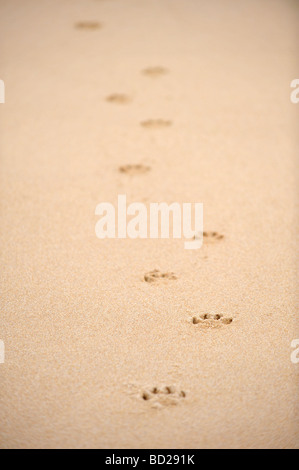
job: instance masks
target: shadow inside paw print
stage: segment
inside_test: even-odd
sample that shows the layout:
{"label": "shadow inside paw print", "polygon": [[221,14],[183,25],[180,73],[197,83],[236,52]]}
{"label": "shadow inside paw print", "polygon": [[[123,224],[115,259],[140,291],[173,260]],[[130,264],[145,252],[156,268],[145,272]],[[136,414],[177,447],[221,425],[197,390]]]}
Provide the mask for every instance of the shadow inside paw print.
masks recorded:
{"label": "shadow inside paw print", "polygon": [[152,169],[148,166],[141,164],[129,164],[121,166],[120,165],[119,170],[120,172],[128,175],[137,175],[146,173]]}
{"label": "shadow inside paw print", "polygon": [[149,272],[144,275],[144,280],[149,283],[155,282],[161,280],[176,280],[177,278],[175,274],[171,272],[163,273],[160,271],[156,269],[154,270]]}
{"label": "shadow inside paw print", "polygon": [[145,401],[149,401],[153,407],[158,407],[173,405],[177,405],[180,401],[186,397],[186,392],[182,390],[177,391],[175,387],[171,386],[166,386],[161,388],[155,387],[149,390],[142,391],[141,398]]}
{"label": "shadow inside paw print", "polygon": [[205,314],[198,316],[200,317],[195,317],[195,315],[192,319],[192,323],[199,326],[199,327],[206,328],[218,328],[224,325],[228,325],[232,323],[233,322],[233,318],[229,317],[225,317],[221,314],[211,314],[205,313]]}

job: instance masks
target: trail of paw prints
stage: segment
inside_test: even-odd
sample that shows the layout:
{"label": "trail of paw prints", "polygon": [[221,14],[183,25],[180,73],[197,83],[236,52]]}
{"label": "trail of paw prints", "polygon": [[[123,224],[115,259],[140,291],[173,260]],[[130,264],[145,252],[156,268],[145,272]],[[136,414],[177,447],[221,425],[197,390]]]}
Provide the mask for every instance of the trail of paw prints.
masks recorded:
{"label": "trail of paw prints", "polygon": [[126,104],[130,102],[131,100],[131,98],[127,95],[119,93],[116,93],[109,95],[106,97],[106,101],[110,103],[119,104]]}
{"label": "trail of paw prints", "polygon": [[150,77],[155,78],[164,75],[168,73],[168,70],[165,68],[161,66],[154,66],[152,67],[148,67],[143,70],[142,69],[142,74],[147,76]]}
{"label": "trail of paw prints", "polygon": [[144,275],[144,280],[149,283],[152,283],[163,280],[176,280],[177,278],[177,276],[172,272],[168,272],[164,273],[159,270],[155,269],[155,270],[149,272]]}
{"label": "trail of paw prints", "polygon": [[193,316],[192,320],[192,324],[193,324],[201,328],[219,328],[225,325],[229,325],[233,322],[233,318],[231,317],[225,317],[221,314],[210,314],[206,313],[199,316],[200,317]]}
{"label": "trail of paw prints", "polygon": [[75,28],[81,30],[96,30],[102,28],[102,24],[96,21],[80,21],[76,23],[75,24]]}
{"label": "trail of paw prints", "polygon": [[157,129],[170,127],[172,125],[172,121],[168,120],[160,119],[150,119],[148,120],[143,121],[139,124],[143,127],[149,129]]}
{"label": "trail of paw prints", "polygon": [[119,172],[124,174],[131,175],[137,175],[144,174],[150,171],[151,168],[148,166],[141,164],[127,164],[119,167]]}
{"label": "trail of paw prints", "polygon": [[176,390],[176,388],[172,386],[167,386],[160,388],[155,386],[148,390],[143,390],[141,394],[141,399],[148,403],[151,406],[155,408],[160,408],[164,407],[177,405],[186,398],[186,392],[182,390]]}

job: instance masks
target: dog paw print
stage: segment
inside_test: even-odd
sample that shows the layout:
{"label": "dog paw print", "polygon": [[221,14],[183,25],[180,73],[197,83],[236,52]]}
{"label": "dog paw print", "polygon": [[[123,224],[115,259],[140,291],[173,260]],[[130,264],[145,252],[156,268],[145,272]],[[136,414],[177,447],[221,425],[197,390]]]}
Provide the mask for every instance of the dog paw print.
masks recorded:
{"label": "dog paw print", "polygon": [[75,28],[77,29],[84,30],[96,30],[101,28],[102,26],[102,24],[98,22],[94,21],[80,21],[75,24]]}
{"label": "dog paw print", "polygon": [[209,231],[211,232],[203,232],[203,238],[204,242],[213,243],[222,240],[224,237],[224,235],[220,234],[219,233],[214,231]]}
{"label": "dog paw print", "polygon": [[161,388],[158,387],[154,387],[148,390],[142,391],[141,396],[142,400],[146,401],[150,403],[152,407],[156,408],[160,408],[166,406],[176,405],[180,403],[186,396],[186,392],[182,390],[176,390],[176,388],[172,386],[166,386]]}
{"label": "dog paw print", "polygon": [[111,103],[120,104],[126,104],[130,102],[131,100],[131,98],[127,95],[119,93],[116,93],[109,95],[106,97],[106,101]]}
{"label": "dog paw print", "polygon": [[161,66],[154,66],[152,67],[148,67],[142,71],[143,74],[147,76],[155,78],[166,74],[168,73],[168,70],[165,68]]}
{"label": "dog paw print", "polygon": [[129,175],[137,175],[147,173],[149,170],[150,172],[150,167],[142,164],[128,164],[126,165],[120,166],[119,169],[120,172]]}
{"label": "dog paw print", "polygon": [[152,283],[161,280],[175,280],[177,279],[176,275],[172,272],[169,272],[163,273],[160,271],[156,269],[154,270],[149,272],[144,275],[144,280],[149,283]]}
{"label": "dog paw print", "polygon": [[224,235],[214,231],[208,231],[210,232],[204,231],[204,232],[194,234],[193,240],[199,240],[201,237],[201,233],[202,233],[203,242],[206,243],[214,243],[218,242],[223,239],[224,239]]}
{"label": "dog paw print", "polygon": [[194,316],[192,319],[192,324],[197,325],[202,328],[218,328],[224,325],[228,325],[232,323],[234,318],[230,317],[225,317],[221,314],[210,314],[206,313],[204,314],[203,314],[198,317]]}
{"label": "dog paw print", "polygon": [[161,119],[150,119],[140,122],[141,126],[145,128],[152,129],[166,128],[171,126],[173,121]]}

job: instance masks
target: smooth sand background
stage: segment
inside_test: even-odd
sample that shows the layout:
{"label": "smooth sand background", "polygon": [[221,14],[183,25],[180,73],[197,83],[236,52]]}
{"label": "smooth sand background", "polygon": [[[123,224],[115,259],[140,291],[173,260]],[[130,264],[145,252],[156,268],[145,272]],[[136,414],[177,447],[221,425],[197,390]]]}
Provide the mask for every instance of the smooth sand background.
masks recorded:
{"label": "smooth sand background", "polygon": [[[298,392],[299,365],[290,363],[291,341],[299,336],[296,278],[296,236],[298,232],[298,106],[290,102],[290,81],[299,76],[298,2],[283,0],[0,0],[1,77],[6,83],[6,104],[0,105],[1,133],[0,197],[1,201],[1,279],[0,337],[6,344],[5,364],[0,364],[0,448],[100,447],[104,448],[299,447]],[[223,234],[225,239],[196,251],[183,250],[183,240],[98,240],[95,235],[95,207],[100,201],[116,202],[117,194],[126,194],[129,202],[204,202],[204,228]],[[173,405],[165,399],[159,409],[140,397],[145,389],[169,384],[187,393]],[[217,312],[234,318],[233,324],[204,330],[191,323],[191,316]],[[156,268],[177,273],[178,280],[149,284],[143,281],[144,273]],[[149,165],[152,171],[132,177],[118,172],[118,166],[131,163]],[[145,129],[139,123],[148,119],[170,119],[173,125],[164,129]],[[150,66],[164,66],[169,73],[153,78],[140,72]],[[132,99],[126,104],[106,102],[105,97],[113,93],[124,93]],[[103,26],[98,29],[77,29],[73,26],[79,21],[99,21]]]}

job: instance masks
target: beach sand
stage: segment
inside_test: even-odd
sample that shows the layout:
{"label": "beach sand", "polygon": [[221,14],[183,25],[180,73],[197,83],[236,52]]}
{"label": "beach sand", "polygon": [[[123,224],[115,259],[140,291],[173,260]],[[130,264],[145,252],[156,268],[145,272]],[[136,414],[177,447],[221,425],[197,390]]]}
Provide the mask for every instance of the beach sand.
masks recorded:
{"label": "beach sand", "polygon": [[[298,258],[298,106],[290,102],[290,82],[299,75],[298,2],[289,0],[25,0],[0,0],[1,79],[5,82],[5,104],[0,104],[0,196],[1,284],[0,339],[5,343],[5,363],[0,365],[0,448],[299,448],[298,364],[291,363],[291,340],[299,338],[297,274]],[[200,250],[184,250],[184,239],[97,239],[95,207],[101,202],[116,203],[118,194],[125,194],[129,202],[203,202],[205,241]],[[147,282],[143,276],[155,269],[166,275]]]}

